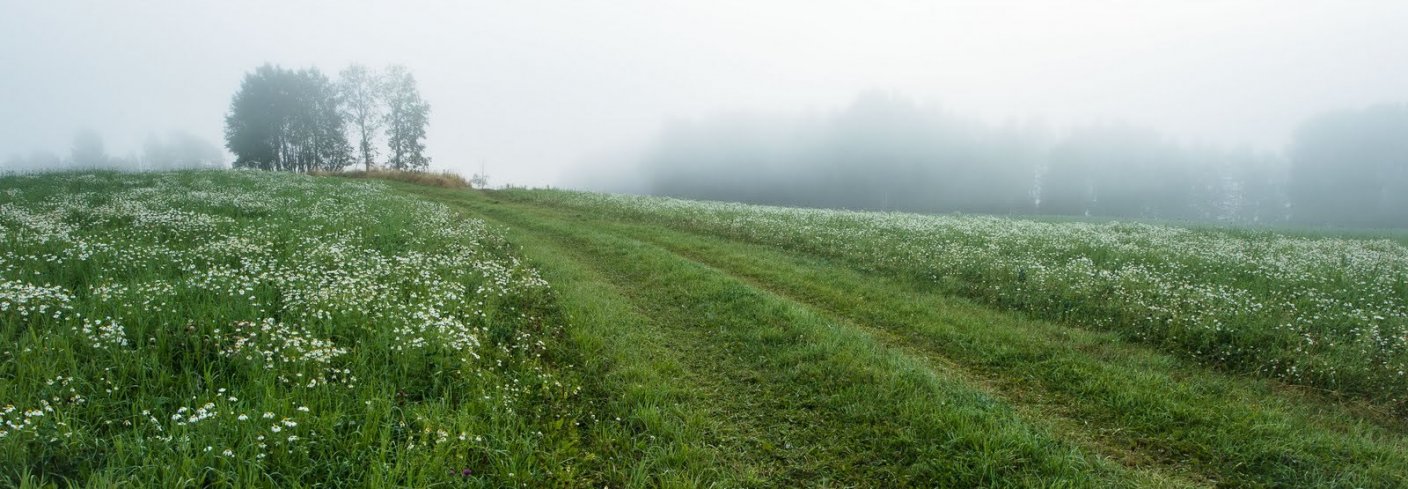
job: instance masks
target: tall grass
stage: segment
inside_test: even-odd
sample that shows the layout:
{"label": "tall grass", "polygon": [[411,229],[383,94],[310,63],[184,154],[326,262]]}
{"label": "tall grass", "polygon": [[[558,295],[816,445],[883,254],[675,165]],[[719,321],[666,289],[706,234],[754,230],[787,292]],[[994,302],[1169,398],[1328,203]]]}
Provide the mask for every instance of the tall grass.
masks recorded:
{"label": "tall grass", "polygon": [[460,218],[446,208],[390,192],[380,183],[249,172],[185,172],[157,174],[96,173],[6,177],[0,180],[0,485],[261,486],[298,487],[329,483],[348,486],[541,485],[583,480],[582,433],[595,419],[578,399],[581,383],[570,367],[573,352],[559,347],[562,323],[547,286],[484,221]]}

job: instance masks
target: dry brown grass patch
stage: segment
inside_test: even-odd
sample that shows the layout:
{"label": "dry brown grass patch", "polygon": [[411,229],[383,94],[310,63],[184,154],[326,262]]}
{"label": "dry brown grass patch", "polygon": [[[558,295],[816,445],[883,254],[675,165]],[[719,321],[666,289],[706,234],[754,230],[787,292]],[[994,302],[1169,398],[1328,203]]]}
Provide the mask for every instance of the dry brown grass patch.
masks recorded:
{"label": "dry brown grass patch", "polygon": [[399,181],[428,186],[447,188],[469,188],[470,186],[467,180],[460,175],[449,171],[435,172],[426,172],[376,169],[371,171],[361,170],[329,172],[314,172],[313,174],[323,176],[332,176],[348,178],[370,178]]}

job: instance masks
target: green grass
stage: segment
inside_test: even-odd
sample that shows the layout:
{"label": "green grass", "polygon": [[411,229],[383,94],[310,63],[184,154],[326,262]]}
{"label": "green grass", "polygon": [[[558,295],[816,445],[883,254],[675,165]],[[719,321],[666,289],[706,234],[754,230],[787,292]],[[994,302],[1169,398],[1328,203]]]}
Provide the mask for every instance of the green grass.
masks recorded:
{"label": "green grass", "polygon": [[658,226],[712,235],[833,259],[851,266],[932,284],[938,290],[1000,308],[1086,328],[1119,333],[1121,337],[1228,371],[1247,373],[1368,400],[1403,416],[1408,409],[1408,248],[1392,240],[1277,234],[1261,230],[1175,227],[1133,223],[1042,222],[981,216],[939,216],[798,209],[558,191],[517,191],[503,194],[504,198],[647,222]]}
{"label": "green grass", "polygon": [[[1385,239],[1408,245],[1408,229],[1398,228],[1380,228],[1356,226],[1338,226],[1322,224],[1304,224],[1292,222],[1283,222],[1255,223],[1231,221],[1224,222],[1189,219],[1123,218],[1095,216],[1031,215],[1017,214],[1004,217],[1012,219],[1056,223],[1106,224],[1111,223],[1137,223],[1202,231],[1230,233],[1234,235],[1254,238],[1270,235],[1311,238],[1348,239],[1370,240]],[[957,217],[962,214],[950,214]]]}
{"label": "green grass", "polygon": [[853,329],[839,327],[817,311],[748,285],[724,273],[647,244],[563,222],[551,222],[478,208],[484,215],[541,238],[524,249],[528,256],[567,258],[601,275],[594,297],[621,295],[618,300],[633,304],[647,320],[635,329],[682,359],[683,372],[670,385],[709,412],[711,421],[702,425],[705,443],[723,448],[713,462],[727,467],[726,485],[932,485],[967,486],[1000,484],[1102,486],[1157,479],[1153,475],[1132,473],[1057,440],[1022,421],[1011,409],[953,374],[915,357],[898,352]]}
{"label": "green grass", "polygon": [[[1092,291],[1029,269],[1013,294],[1017,239],[1033,257],[1064,262],[1083,252],[1096,272],[1139,264],[1170,285],[1201,277],[1215,285],[1248,286],[1246,269],[1213,271],[1205,264],[1227,257],[1189,252],[1188,243],[1246,244],[1239,255],[1254,269],[1268,241],[1288,253],[1339,246],[1358,254],[1387,244],[1332,238],[1317,246],[1266,233],[945,217],[803,211],[552,192],[488,192],[336,178],[238,172],[184,172],[161,174],[74,174],[0,178],[0,360],[0,417],[0,486],[802,487],[1400,487],[1408,485],[1408,423],[1365,374],[1335,387],[1247,366],[1285,352],[1259,350],[1234,362],[1187,349],[1186,345],[1246,341],[1235,328],[1260,325],[1257,314],[1228,318],[1219,335],[1190,342],[1135,332],[1150,325],[1127,321],[1128,306],[1069,308],[1053,315],[1037,297],[1092,300]],[[1360,256],[1339,280],[1358,280],[1357,269],[1397,270],[1393,250]],[[1345,354],[1332,348],[1301,352],[1318,362]],[[1333,282],[1306,279],[1301,290],[1332,291]],[[953,257],[998,259],[957,268]],[[1058,244],[1050,237],[1090,237],[1091,242]],[[1180,264],[1180,274],[1155,266],[1161,260]]]}
{"label": "green grass", "polygon": [[435,205],[389,192],[380,184],[243,172],[195,172],[153,175],[102,173],[0,179],[0,308],[0,417],[0,485],[207,487],[260,485],[294,487],[321,485],[422,487],[441,484],[499,487],[519,481],[532,486],[593,481],[581,472],[601,473],[584,454],[601,422],[582,397],[575,349],[561,348],[563,323],[546,285],[518,259],[496,230]]}
{"label": "green grass", "polygon": [[[1192,360],[1158,352],[1119,335],[1034,319],[949,295],[944,285],[902,274],[897,275],[818,253],[800,253],[792,245],[766,245],[707,230],[681,219],[666,227],[658,216],[631,217],[605,209],[565,205],[518,192],[475,193],[443,192],[405,187],[506,225],[522,237],[516,242],[557,243],[525,246],[527,256],[619,273],[623,270],[645,267],[641,274],[614,280],[627,301],[642,307],[675,282],[693,291],[705,280],[673,272],[674,267],[702,267],[767,300],[800,309],[828,326],[860,335],[847,340],[886,350],[988,398],[1036,433],[1072,448],[1062,456],[1071,460],[1092,459],[1117,467],[1110,477],[1134,485],[1209,485],[1291,487],[1396,487],[1405,483],[1405,421],[1374,404],[1303,390],[1275,382],[1225,374]],[[872,419],[850,421],[821,439],[845,439],[847,430],[882,436],[884,423]],[[1116,484],[1098,476],[1047,475],[1040,483]],[[741,306],[731,306],[727,312],[702,315],[711,318],[742,316],[758,325],[758,315]],[[678,316],[658,312],[662,324],[688,324],[701,313]],[[922,477],[895,481],[921,485],[936,481]],[[944,484],[984,484],[983,480],[942,480]],[[697,347],[684,347],[680,355],[698,355]],[[668,296],[666,303],[701,301]],[[1000,484],[1022,479],[1003,473]],[[644,257],[660,255],[661,265]],[[839,367],[826,367],[830,379]],[[956,462],[944,470],[963,470]],[[795,379],[774,380],[789,386]],[[860,397],[840,404],[863,403]],[[850,356],[838,350],[825,355]],[[806,399],[793,391],[787,397]]]}

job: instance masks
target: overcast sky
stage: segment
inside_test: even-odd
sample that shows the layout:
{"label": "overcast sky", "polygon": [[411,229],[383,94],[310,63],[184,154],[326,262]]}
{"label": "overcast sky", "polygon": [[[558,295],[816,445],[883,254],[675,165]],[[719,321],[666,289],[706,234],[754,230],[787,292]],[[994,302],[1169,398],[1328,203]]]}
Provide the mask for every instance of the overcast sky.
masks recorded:
{"label": "overcast sky", "polygon": [[1299,120],[1322,110],[1408,100],[1408,2],[988,2],[650,1],[376,2],[354,1],[124,1],[0,0],[0,157],[46,148],[65,155],[75,129],[90,127],[104,135],[110,154],[135,154],[146,135],[181,128],[221,145],[224,114],[244,72],[267,61],[290,67],[317,66],[331,74],[353,61],[375,66],[401,62],[414,72],[432,109],[427,145],[435,167],[475,172],[482,163],[497,183],[572,186],[563,172],[586,157],[646,142],[665,122],[739,111],[810,112],[839,109],[864,90],[888,90],[958,113],[994,120],[1040,121],[1052,127],[1116,120],[1150,126],[1187,142],[1280,149]]}

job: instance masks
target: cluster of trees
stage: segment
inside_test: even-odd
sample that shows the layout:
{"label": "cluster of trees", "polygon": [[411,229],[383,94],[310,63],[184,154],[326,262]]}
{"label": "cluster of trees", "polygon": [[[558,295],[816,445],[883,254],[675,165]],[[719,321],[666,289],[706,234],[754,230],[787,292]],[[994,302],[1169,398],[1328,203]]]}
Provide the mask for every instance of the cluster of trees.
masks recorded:
{"label": "cluster of trees", "polygon": [[1289,215],[1284,196],[1284,164],[1275,154],[1183,146],[1164,139],[1153,131],[1122,125],[1106,125],[1080,129],[1053,143],[1044,154],[1043,166],[1035,181],[1035,212],[1044,214],[1260,222],[1285,221]]}
{"label": "cluster of trees", "polygon": [[668,128],[633,169],[645,179],[642,190],[661,195],[774,204],[858,209],[1013,214],[1045,214],[1275,223],[1290,221],[1320,224],[1408,226],[1408,107],[1396,106],[1327,115],[1304,125],[1287,154],[1185,146],[1165,139],[1153,131],[1117,124],[1086,127],[1058,136],[1037,128],[1021,125],[990,125],[922,108],[907,100],[883,94],[866,94],[842,111],[817,117],[782,120],[734,115],[710,121],[676,124]]}
{"label": "cluster of trees", "polygon": [[75,133],[69,153],[66,158],[50,151],[37,151],[27,155],[12,155],[5,162],[3,169],[18,171],[40,171],[98,169],[139,170],[213,169],[225,168],[225,155],[219,148],[210,142],[183,131],[172,131],[165,136],[149,135],[140,154],[121,156],[110,155],[100,134],[89,128]]}
{"label": "cluster of trees", "polygon": [[376,166],[383,140],[387,151],[383,166],[399,170],[425,170],[430,163],[424,152],[429,106],[421,97],[414,76],[403,66],[392,66],[379,73],[357,64],[342,70],[337,80],[330,79],[316,68],[293,70],[267,64],[247,74],[233,98],[225,129],[226,146],[236,157],[234,167],[286,171],[340,170],[352,164],[362,164],[369,170]]}

